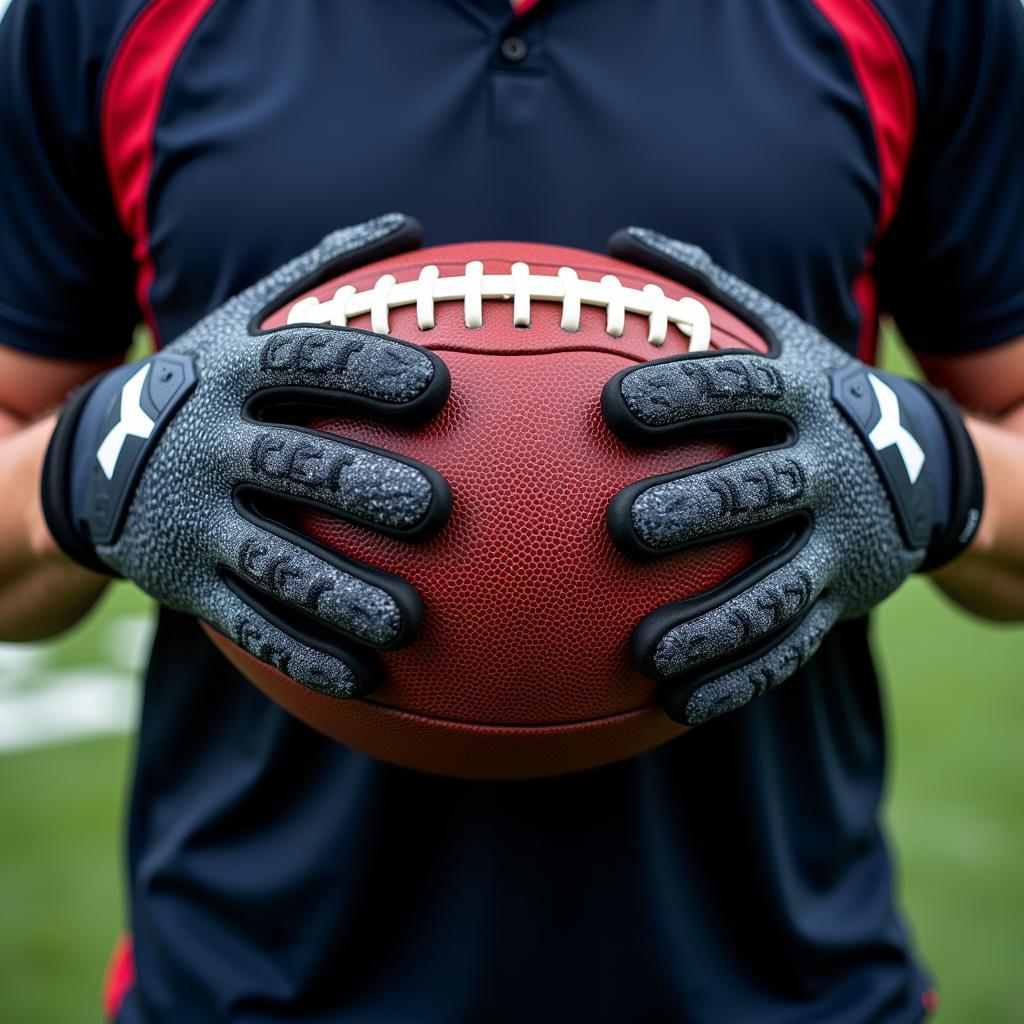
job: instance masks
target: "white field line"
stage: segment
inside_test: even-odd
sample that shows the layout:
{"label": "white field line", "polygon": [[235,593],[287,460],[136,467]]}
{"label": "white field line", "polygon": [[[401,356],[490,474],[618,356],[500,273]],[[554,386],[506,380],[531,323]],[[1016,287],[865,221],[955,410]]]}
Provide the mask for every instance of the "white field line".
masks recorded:
{"label": "white field line", "polygon": [[122,671],[98,669],[77,669],[40,675],[30,691],[0,693],[0,753],[27,749],[97,735],[126,732],[132,728],[136,719],[137,686],[132,676]]}
{"label": "white field line", "polygon": [[154,623],[149,615],[115,617],[103,628],[98,645],[103,664],[59,668],[50,666],[49,644],[0,644],[0,753],[34,748],[99,735],[132,731],[136,722],[140,686],[138,679],[149,650]]}
{"label": "white field line", "polygon": [[42,668],[47,660],[47,654],[44,646],[37,644],[24,644],[0,643],[0,694],[25,685],[26,680],[31,680]]}
{"label": "white field line", "polygon": [[154,616],[145,614],[138,615],[123,615],[112,620],[104,631],[101,641],[102,650],[111,663],[123,669],[136,674],[141,673],[148,661],[156,623]]}

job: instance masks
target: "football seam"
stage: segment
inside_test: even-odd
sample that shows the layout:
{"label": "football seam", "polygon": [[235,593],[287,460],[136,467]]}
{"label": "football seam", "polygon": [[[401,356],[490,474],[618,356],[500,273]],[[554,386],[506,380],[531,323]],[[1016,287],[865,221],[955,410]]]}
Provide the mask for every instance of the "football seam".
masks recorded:
{"label": "football seam", "polygon": [[564,722],[535,723],[502,723],[482,722],[433,716],[392,706],[370,698],[359,698],[358,703],[378,711],[385,716],[412,720],[422,724],[452,726],[474,731],[519,732],[537,733],[550,732],[580,731],[641,716],[646,713],[659,710],[659,706],[651,702],[610,715]]}

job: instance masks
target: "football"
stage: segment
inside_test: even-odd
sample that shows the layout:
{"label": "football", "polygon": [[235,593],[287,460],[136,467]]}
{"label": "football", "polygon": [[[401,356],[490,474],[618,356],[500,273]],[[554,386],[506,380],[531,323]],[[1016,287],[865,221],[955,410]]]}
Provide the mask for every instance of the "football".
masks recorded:
{"label": "football", "polygon": [[638,672],[629,658],[629,635],[642,616],[664,604],[700,594],[748,563],[754,553],[746,538],[695,548],[648,563],[630,560],[613,546],[605,524],[609,499],[630,482],[725,457],[734,451],[722,442],[693,440],[647,449],[625,445],[605,426],[600,409],[601,389],[616,372],[632,364],[709,347],[768,350],[758,333],[714,302],[650,271],[592,252],[540,244],[489,242],[441,246],[395,256],[325,282],[266,317],[262,330],[303,322],[362,328],[414,342],[439,354],[451,370],[452,394],[442,413],[424,427],[404,428],[356,417],[324,417],[311,411],[303,425],[412,457],[437,469],[450,484],[454,511],[438,536],[415,545],[321,513],[303,511],[292,524],[310,538],[353,559],[403,576],[417,588],[425,605],[422,627],[409,647],[381,654],[384,682],[368,697],[343,701],[307,689],[209,629],[215,644],[246,677],[279,704],[330,737],[388,762],[422,771],[474,778],[528,778],[590,769],[652,748],[685,732],[659,709],[655,683]]}

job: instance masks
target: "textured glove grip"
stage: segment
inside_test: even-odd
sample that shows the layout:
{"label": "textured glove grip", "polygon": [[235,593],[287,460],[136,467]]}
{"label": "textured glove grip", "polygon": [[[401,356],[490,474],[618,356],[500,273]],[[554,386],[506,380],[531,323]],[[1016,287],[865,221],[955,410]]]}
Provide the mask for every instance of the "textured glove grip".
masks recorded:
{"label": "textured glove grip", "polygon": [[933,401],[945,429],[949,443],[953,466],[953,504],[947,529],[930,545],[927,555],[917,572],[929,572],[946,564],[958,555],[970,544],[980,523],[984,500],[984,481],[978,456],[958,408],[946,393],[926,384],[920,384]]}
{"label": "textured glove grip", "polygon": [[61,550],[76,562],[93,571],[109,575],[117,575],[98,558],[88,536],[74,520],[71,511],[70,478],[74,437],[85,405],[102,378],[98,376],[73,393],[62,409],[45,455],[41,479],[41,497],[43,513],[48,529]]}

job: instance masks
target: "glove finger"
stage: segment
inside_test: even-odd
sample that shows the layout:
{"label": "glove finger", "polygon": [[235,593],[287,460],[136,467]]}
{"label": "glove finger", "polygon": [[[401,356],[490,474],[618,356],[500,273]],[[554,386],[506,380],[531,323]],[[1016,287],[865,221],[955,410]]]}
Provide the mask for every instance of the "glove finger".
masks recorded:
{"label": "glove finger", "polygon": [[219,568],[234,591],[267,618],[274,616],[308,633],[342,633],[357,642],[388,651],[410,642],[422,618],[422,603],[415,588],[399,577],[349,560],[267,521],[255,521],[243,510],[244,529],[234,531],[219,544]]}
{"label": "glove finger", "polygon": [[258,369],[246,378],[251,381],[245,415],[258,419],[269,415],[270,410],[284,406],[319,407],[368,415],[391,422],[415,423],[426,421],[443,408],[450,391],[450,374],[444,361],[434,353],[404,341],[363,331],[332,327],[300,326],[274,330],[258,337]]}
{"label": "glove finger", "polygon": [[258,324],[273,310],[320,283],[352,269],[398,253],[418,248],[423,231],[415,219],[399,213],[389,213],[365,222],[332,232],[309,250],[288,262],[241,293],[222,308],[232,318],[243,316],[246,323]]}
{"label": "glove finger", "polygon": [[806,470],[796,448],[790,447],[745,453],[710,465],[640,481],[621,490],[610,502],[607,517],[609,531],[618,548],[636,559],[649,559],[669,554],[696,543],[723,539],[791,516],[814,503],[813,477]]}
{"label": "glove finger", "polygon": [[660,608],[644,617],[635,629],[631,643],[634,660],[645,673],[657,679],[685,676],[716,662],[742,657],[765,639],[779,634],[803,615],[825,587],[814,558],[809,557],[805,546],[794,558],[791,546],[774,556],[768,566],[762,565],[759,576],[752,582],[748,572],[716,591]]}
{"label": "glove finger", "polygon": [[232,588],[226,579],[224,585],[218,588],[216,606],[201,616],[208,624],[261,661],[277,669],[295,681],[313,690],[335,698],[353,698],[366,695],[376,688],[382,675],[380,663],[372,652],[344,640],[297,630],[284,619],[273,613],[269,616],[252,606],[246,596]]}
{"label": "glove finger", "polygon": [[312,430],[268,424],[244,424],[236,434],[234,456],[236,495],[244,504],[263,491],[316,507],[355,523],[404,540],[422,540],[435,534],[446,523],[451,511],[451,493],[446,481],[432,468],[408,458]]}
{"label": "glove finger", "polygon": [[608,381],[602,392],[602,409],[606,423],[620,439],[632,443],[648,445],[681,435],[723,426],[751,426],[774,429],[785,434],[794,433],[793,425],[785,414],[788,381],[776,360],[762,354],[731,351],[706,352],[654,361],[620,371]]}
{"label": "glove finger", "polygon": [[743,280],[731,274],[713,261],[707,252],[697,246],[679,241],[645,228],[630,227],[615,233],[609,243],[609,250],[614,256],[648,267],[666,275],[709,297],[755,327],[768,343],[773,355],[779,354],[779,337],[813,338],[826,344],[820,351],[820,358],[828,360],[831,352],[830,364],[821,366],[826,372],[849,362],[849,356],[787,308]]}
{"label": "glove finger", "polygon": [[747,659],[685,683],[666,683],[663,693],[663,702],[669,717],[689,725],[700,724],[740,707],[771,689],[792,675],[806,663],[818,649],[824,637],[839,618],[839,603],[826,595],[813,604],[804,616],[796,620],[789,629],[748,654]]}

